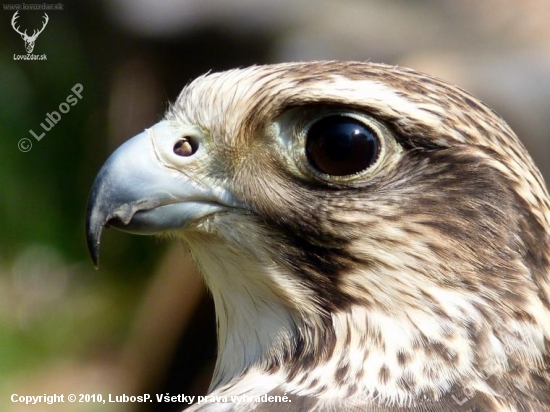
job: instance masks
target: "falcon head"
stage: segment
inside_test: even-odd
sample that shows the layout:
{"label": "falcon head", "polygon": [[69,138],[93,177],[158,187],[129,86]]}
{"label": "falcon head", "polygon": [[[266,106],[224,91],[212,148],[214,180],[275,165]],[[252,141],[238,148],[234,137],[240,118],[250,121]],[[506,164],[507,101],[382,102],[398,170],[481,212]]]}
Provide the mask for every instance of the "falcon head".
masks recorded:
{"label": "falcon head", "polygon": [[517,136],[497,114],[465,91],[427,75],[399,67],[357,62],[314,62],[258,66],[202,76],[187,86],[161,122],[122,145],[103,166],[93,186],[88,207],[87,232],[90,253],[97,264],[102,228],[107,225],[137,234],[168,234],[182,240],[195,258],[215,302],[218,326],[219,352],[211,390],[214,395],[289,394],[296,410],[442,410],[539,410],[550,407],[550,246],[549,197],[542,178]]}

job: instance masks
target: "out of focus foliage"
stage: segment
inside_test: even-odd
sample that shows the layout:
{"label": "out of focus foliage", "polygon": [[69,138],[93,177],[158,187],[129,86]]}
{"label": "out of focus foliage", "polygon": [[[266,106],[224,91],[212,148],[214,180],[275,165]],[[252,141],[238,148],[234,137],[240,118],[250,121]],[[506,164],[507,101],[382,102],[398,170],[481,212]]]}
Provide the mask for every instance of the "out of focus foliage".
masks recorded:
{"label": "out of focus foliage", "polygon": [[[99,355],[106,356],[119,348],[127,336],[146,275],[151,272],[159,243],[154,240],[114,234],[106,239],[104,259],[109,262],[108,269],[95,272],[87,256],[84,232],[84,219],[88,193],[96,173],[111,149],[108,142],[107,119],[113,68],[118,64],[116,38],[100,9],[89,3],[65,3],[64,11],[48,11],[49,24],[37,39],[33,53],[48,55],[45,61],[14,61],[13,54],[26,54],[23,41],[10,25],[14,11],[0,10],[0,301],[0,388],[9,388],[21,379],[28,379],[27,371],[38,371],[50,364],[60,364],[71,359],[91,359]],[[42,25],[43,12],[22,10],[17,23],[29,33]],[[64,115],[59,109],[77,82],[83,85],[82,99]],[[38,141],[29,133],[42,134],[48,112],[60,112],[60,120]],[[31,141],[32,149],[26,153],[18,150],[18,142],[25,138]],[[0,406],[9,399],[0,389]],[[164,107],[158,106],[159,117]]]}
{"label": "out of focus foliage", "polygon": [[[92,17],[88,13],[97,9],[81,4],[65,4],[64,11],[49,11],[50,21],[44,32],[37,38],[34,53],[47,55],[47,61],[22,61],[13,59],[13,54],[25,54],[22,41],[9,24],[13,12],[3,10],[2,15],[0,51],[0,137],[0,177],[1,181],[0,214],[0,226],[2,230],[1,259],[10,261],[29,245],[50,245],[59,251],[65,259],[73,261],[85,259],[84,217],[87,195],[96,172],[107,154],[107,116],[110,81],[110,69],[115,66],[113,37],[107,25],[101,25],[101,16]],[[55,111],[60,112],[59,107],[72,92],[72,87],[78,83],[83,85],[82,99],[66,113],[39,142],[28,131],[40,135],[43,131],[41,123],[47,125],[47,114]],[[22,11],[18,23],[27,27],[40,27],[43,13]],[[133,271],[142,267],[146,253],[137,255],[136,259],[125,262]],[[34,147],[26,154],[18,150],[17,143],[24,138],[30,139]],[[117,242],[119,253],[133,240],[124,238]]]}

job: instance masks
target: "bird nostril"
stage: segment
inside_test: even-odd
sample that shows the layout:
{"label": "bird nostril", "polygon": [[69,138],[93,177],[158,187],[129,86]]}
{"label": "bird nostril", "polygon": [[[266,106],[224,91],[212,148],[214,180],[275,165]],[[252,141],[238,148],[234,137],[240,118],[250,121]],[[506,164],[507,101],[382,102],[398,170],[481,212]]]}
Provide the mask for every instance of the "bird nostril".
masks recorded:
{"label": "bird nostril", "polygon": [[195,139],[190,136],[185,136],[179,140],[174,146],[173,150],[176,155],[185,157],[192,156],[198,149],[198,143]]}

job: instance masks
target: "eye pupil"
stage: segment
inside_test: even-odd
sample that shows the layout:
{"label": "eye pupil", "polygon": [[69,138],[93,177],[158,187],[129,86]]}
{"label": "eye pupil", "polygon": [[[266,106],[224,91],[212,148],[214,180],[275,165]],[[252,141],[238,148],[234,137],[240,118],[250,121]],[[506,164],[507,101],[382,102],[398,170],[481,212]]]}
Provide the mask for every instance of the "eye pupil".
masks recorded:
{"label": "eye pupil", "polygon": [[344,116],[333,115],[324,118],[313,124],[307,132],[306,143],[306,155],[311,165],[320,172],[334,176],[343,176],[356,174],[368,168],[377,160],[379,153],[379,142],[374,132],[368,127],[355,118]]}

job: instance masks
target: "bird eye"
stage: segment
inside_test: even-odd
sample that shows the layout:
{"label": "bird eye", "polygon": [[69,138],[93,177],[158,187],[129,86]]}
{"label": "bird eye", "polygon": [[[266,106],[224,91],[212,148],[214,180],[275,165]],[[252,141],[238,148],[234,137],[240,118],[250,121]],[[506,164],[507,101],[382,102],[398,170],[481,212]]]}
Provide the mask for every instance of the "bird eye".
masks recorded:
{"label": "bird eye", "polygon": [[320,172],[334,176],[343,176],[357,174],[375,163],[380,151],[379,141],[374,131],[355,118],[345,116],[333,115],[321,119],[312,125],[309,129],[306,136],[306,156],[311,165]]}
{"label": "bird eye", "polygon": [[175,154],[179,156],[186,157],[193,155],[198,149],[198,143],[193,137],[189,136],[184,136],[175,144],[173,150]]}

